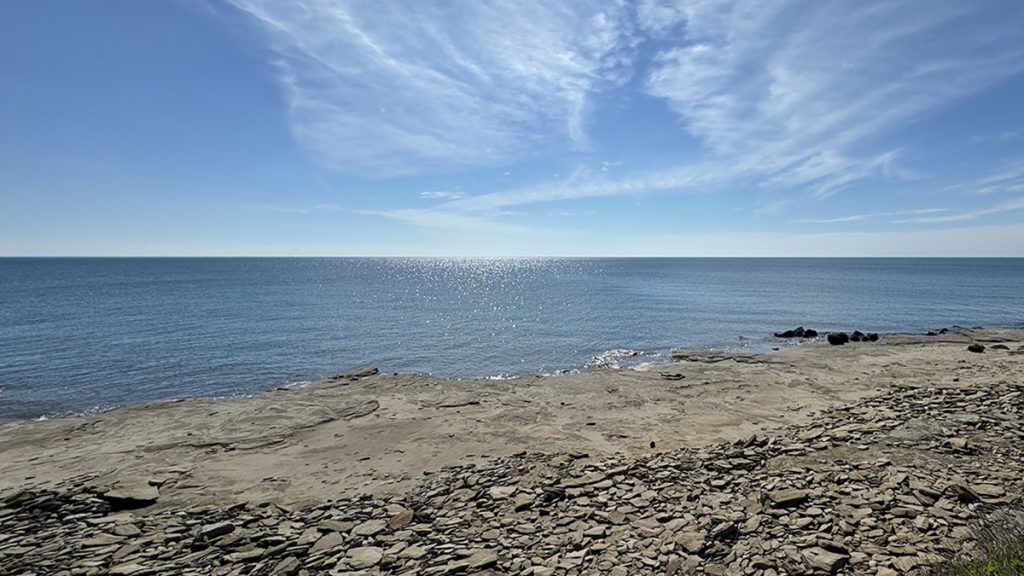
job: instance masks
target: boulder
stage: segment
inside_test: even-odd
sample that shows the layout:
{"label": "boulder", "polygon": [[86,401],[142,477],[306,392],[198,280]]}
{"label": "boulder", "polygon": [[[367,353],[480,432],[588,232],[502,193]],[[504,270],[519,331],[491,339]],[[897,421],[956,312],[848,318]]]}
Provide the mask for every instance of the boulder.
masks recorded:
{"label": "boulder", "polygon": [[848,334],[844,332],[834,332],[827,335],[827,340],[830,345],[841,345],[845,344],[851,340]]}
{"label": "boulder", "polygon": [[805,329],[803,326],[780,332],[775,332],[774,336],[778,338],[814,338],[818,336],[818,332],[813,329]]}
{"label": "boulder", "polygon": [[977,343],[971,343],[967,348],[968,351],[975,353],[983,353],[985,350],[985,346],[981,344]]}
{"label": "boulder", "polygon": [[855,342],[859,342],[864,341],[866,337],[864,333],[863,333],[858,330],[854,330],[850,335],[850,341]]}

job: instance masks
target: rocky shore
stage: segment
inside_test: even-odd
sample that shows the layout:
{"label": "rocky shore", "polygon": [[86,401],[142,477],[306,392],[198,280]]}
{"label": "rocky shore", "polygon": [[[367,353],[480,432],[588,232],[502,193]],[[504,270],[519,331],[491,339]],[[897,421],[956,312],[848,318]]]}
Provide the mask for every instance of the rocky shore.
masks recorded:
{"label": "rocky shore", "polygon": [[[71,465],[60,475],[6,482],[0,494],[0,574],[503,574],[514,575],[593,574],[721,575],[844,574],[921,574],[947,557],[971,553],[974,523],[995,511],[1020,509],[1024,495],[1024,350],[1021,331],[975,331],[934,342],[915,337],[889,337],[878,342],[771,356],[678,353],[678,363],[651,372],[650,379],[667,388],[718,369],[719,385],[740,374],[771,373],[776,380],[775,394],[800,393],[794,377],[836,372],[836,357],[846,368],[834,377],[859,391],[855,399],[836,402],[766,431],[745,432],[734,439],[666,447],[652,440],[643,448],[612,451],[537,450],[538,442],[524,444],[528,450],[445,466],[395,490],[324,490],[318,499],[263,498],[173,499],[174,490],[187,490],[186,473],[165,465],[164,476],[147,475],[133,486],[120,466],[121,483],[109,483],[109,470],[86,471]],[[6,441],[28,432],[24,426],[0,429]],[[983,341],[990,345],[982,354],[965,351],[968,344]],[[875,375],[871,387],[855,384],[866,375]],[[353,386],[375,375],[354,375]]]}

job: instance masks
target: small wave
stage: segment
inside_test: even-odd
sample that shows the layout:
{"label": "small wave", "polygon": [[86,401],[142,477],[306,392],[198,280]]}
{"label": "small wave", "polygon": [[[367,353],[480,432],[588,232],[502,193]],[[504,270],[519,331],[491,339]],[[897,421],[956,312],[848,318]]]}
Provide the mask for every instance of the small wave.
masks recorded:
{"label": "small wave", "polygon": [[495,380],[495,381],[516,379],[516,377],[509,374],[500,374],[496,375],[486,376],[486,380]]}
{"label": "small wave", "polygon": [[630,349],[612,349],[593,357],[590,364],[596,367],[621,368],[624,360],[629,358],[633,358],[644,355],[644,352]]}

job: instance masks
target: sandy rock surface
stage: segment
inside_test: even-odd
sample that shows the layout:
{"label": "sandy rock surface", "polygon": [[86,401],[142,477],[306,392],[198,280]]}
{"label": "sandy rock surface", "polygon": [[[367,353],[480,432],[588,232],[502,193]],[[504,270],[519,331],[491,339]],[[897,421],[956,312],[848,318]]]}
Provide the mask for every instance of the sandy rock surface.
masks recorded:
{"label": "sandy rock surface", "polygon": [[[768,356],[676,351],[678,362],[643,372],[603,370],[579,375],[494,381],[443,381],[416,376],[363,373],[249,399],[205,400],[127,407],[98,415],[0,426],[0,573],[152,574],[174,572],[280,574],[313,573],[646,574],[907,574],[971,545],[970,523],[992,510],[1019,504],[1024,489],[1024,331],[990,330],[931,336],[889,336],[876,343],[812,344]],[[987,345],[982,354],[966,350],[972,341]]]}

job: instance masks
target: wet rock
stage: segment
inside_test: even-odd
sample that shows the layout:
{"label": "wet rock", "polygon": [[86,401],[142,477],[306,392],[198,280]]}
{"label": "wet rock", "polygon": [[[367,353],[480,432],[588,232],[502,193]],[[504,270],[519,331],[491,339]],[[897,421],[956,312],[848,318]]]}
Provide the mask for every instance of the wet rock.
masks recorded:
{"label": "wet rock", "polygon": [[967,346],[967,350],[974,353],[983,353],[986,347],[984,345],[977,343],[973,343]]}
{"label": "wet rock", "polygon": [[327,378],[328,381],[335,382],[342,382],[346,383],[351,381],[355,381],[375,375],[379,373],[378,367],[368,366],[362,368],[347,372],[333,375]]}
{"label": "wet rock", "polygon": [[847,343],[851,340],[848,334],[844,332],[834,332],[827,335],[827,340],[830,345],[842,345]]}
{"label": "wet rock", "polygon": [[801,326],[794,329],[774,333],[774,336],[780,338],[809,338],[817,336],[817,331],[813,329],[809,330]]}

